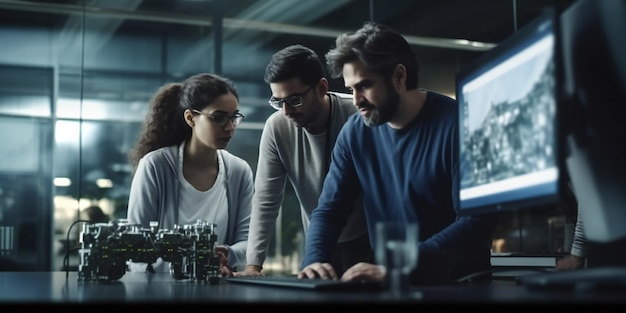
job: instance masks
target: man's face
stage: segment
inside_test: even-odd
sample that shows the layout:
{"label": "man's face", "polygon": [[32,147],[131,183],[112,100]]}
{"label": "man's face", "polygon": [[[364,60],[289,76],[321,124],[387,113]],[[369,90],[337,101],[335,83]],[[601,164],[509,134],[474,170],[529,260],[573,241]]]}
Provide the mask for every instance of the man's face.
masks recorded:
{"label": "man's face", "polygon": [[270,87],[272,92],[272,100],[276,101],[277,106],[281,108],[284,114],[294,122],[298,127],[306,127],[318,117],[319,109],[322,105],[323,97],[319,97],[316,91],[317,84],[312,86],[302,84],[299,79],[294,78],[283,82],[270,83]]}
{"label": "man's face", "polygon": [[399,103],[400,97],[390,80],[385,78],[378,74],[373,73],[367,70],[360,61],[356,61],[344,64],[342,71],[345,85],[348,89],[352,91],[354,104],[357,108],[363,118],[364,123],[368,126],[377,126],[388,122],[395,116]]}

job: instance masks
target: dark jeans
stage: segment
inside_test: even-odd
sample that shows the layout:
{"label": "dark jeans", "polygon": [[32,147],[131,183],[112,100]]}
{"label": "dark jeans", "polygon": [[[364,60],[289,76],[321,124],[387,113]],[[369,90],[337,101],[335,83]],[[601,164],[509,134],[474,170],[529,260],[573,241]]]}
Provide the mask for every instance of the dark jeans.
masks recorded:
{"label": "dark jeans", "polygon": [[369,236],[366,234],[356,239],[348,242],[338,243],[333,252],[332,258],[330,262],[339,277],[348,269],[357,263],[362,262],[374,263],[373,260],[373,253],[369,241]]}

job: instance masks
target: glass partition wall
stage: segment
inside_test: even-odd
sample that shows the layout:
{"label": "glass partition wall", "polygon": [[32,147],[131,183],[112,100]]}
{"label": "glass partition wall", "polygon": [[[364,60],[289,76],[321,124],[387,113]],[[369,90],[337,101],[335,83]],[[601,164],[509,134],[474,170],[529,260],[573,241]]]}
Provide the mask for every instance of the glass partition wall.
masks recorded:
{"label": "glass partition wall", "polygon": [[[266,102],[272,92],[263,81],[264,69],[271,54],[287,45],[297,43],[307,45],[322,55],[333,45],[336,34],[360,27],[365,20],[376,20],[394,27],[407,36],[421,60],[421,86],[454,96],[454,74],[459,68],[506,36],[504,32],[467,46],[456,45],[451,39],[465,35],[430,31],[424,27],[429,21],[411,23],[410,13],[428,1],[395,1],[392,7],[385,1],[324,0],[302,1],[280,0],[165,0],[0,1],[0,119],[2,160],[0,166],[0,270],[75,270],[78,263],[77,252],[67,253],[77,246],[80,227],[75,221],[89,218],[85,208],[98,205],[110,220],[125,218],[128,194],[132,175],[127,155],[136,140],[152,95],[162,85],[201,72],[214,72],[231,78],[239,88],[241,112],[247,117],[238,128],[228,150],[246,159],[255,172],[260,135],[264,121],[274,111]],[[538,213],[517,214],[503,218],[500,238],[494,238],[495,251],[522,251],[549,254],[563,245],[564,227],[571,222],[561,208],[539,208]],[[300,265],[304,237],[297,201],[289,185],[265,269],[294,273]],[[486,1],[483,5],[504,16],[511,16],[510,9],[497,1]],[[341,80],[330,79],[332,90],[345,91]],[[528,20],[540,8],[528,8]],[[548,243],[540,239],[552,236]],[[434,39],[427,36],[447,37]]]}

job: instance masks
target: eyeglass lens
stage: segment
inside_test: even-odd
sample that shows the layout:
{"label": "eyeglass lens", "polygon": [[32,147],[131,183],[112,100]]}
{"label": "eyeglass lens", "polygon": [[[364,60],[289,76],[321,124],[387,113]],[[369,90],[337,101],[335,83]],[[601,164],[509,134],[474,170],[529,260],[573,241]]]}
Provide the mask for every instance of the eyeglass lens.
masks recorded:
{"label": "eyeglass lens", "polygon": [[277,110],[281,110],[283,107],[283,103],[285,103],[291,107],[297,107],[302,105],[303,103],[303,99],[304,95],[310,91],[313,86],[310,86],[308,89],[301,94],[293,95],[285,98],[279,99],[281,98],[275,98],[272,96],[268,102],[273,108]]}
{"label": "eyeglass lens", "polygon": [[229,120],[236,126],[240,124],[244,117],[241,113],[236,113],[232,115],[231,116],[222,114],[223,115],[213,115],[211,116],[218,125],[222,126],[226,125]]}
{"label": "eyeglass lens", "polygon": [[198,114],[204,115],[212,119],[217,125],[222,126],[226,125],[229,120],[231,120],[234,126],[237,126],[241,123],[245,116],[243,114],[239,113],[234,113],[233,115],[221,114],[214,115],[197,110],[193,111]]}
{"label": "eyeglass lens", "polygon": [[285,103],[290,106],[292,107],[296,107],[301,105],[303,101],[303,97],[301,96],[293,96],[282,99],[277,99],[273,98],[269,100],[270,105],[276,109],[282,109],[282,104]]}

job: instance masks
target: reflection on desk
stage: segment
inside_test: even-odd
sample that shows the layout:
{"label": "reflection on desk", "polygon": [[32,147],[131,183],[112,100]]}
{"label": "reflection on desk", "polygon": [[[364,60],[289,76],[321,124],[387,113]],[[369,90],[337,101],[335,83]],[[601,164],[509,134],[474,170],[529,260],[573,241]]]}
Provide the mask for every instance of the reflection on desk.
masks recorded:
{"label": "reflection on desk", "polygon": [[491,284],[447,286],[434,286],[414,288],[410,295],[397,299],[387,291],[371,292],[330,292],[230,283],[224,280],[217,284],[210,284],[176,280],[166,273],[127,273],[118,281],[107,283],[93,281],[87,282],[78,281],[77,272],[0,272],[0,304],[40,303],[71,304],[137,304],[141,303],[182,305],[203,302],[215,304],[242,305],[256,304],[289,305],[359,304],[376,305],[433,303],[442,304],[479,303],[509,303],[513,304],[528,303],[536,304],[557,303],[626,303],[626,299],[622,292],[582,293],[574,294],[570,293],[530,290],[511,281],[495,281]]}

